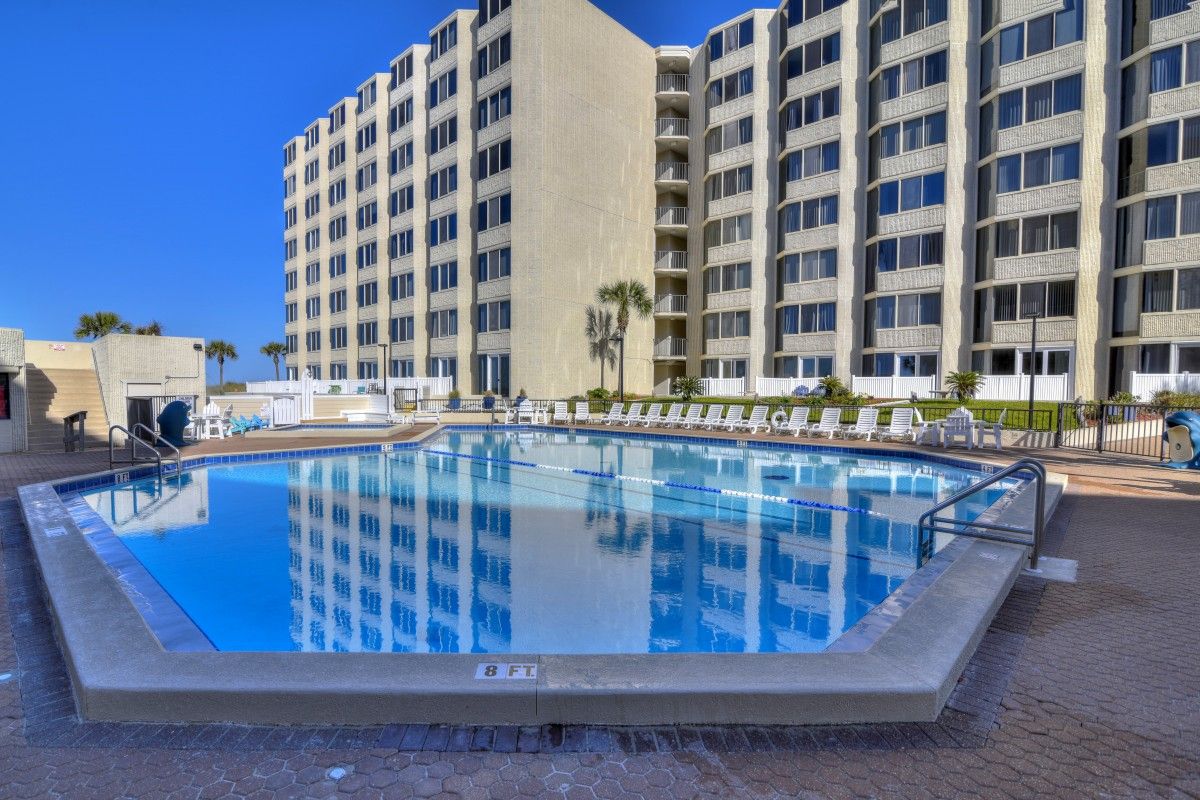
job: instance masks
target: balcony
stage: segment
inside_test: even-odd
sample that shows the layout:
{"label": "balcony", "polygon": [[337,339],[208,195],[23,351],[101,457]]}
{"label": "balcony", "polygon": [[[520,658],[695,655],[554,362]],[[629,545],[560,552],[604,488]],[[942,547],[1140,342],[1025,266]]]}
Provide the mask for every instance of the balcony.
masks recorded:
{"label": "balcony", "polygon": [[655,177],[656,183],[664,184],[677,183],[687,183],[689,176],[689,165],[687,162],[675,161],[664,161],[656,164],[656,173]]}
{"label": "balcony", "polygon": [[686,339],[679,337],[665,337],[655,341],[654,346],[653,356],[655,360],[681,360],[686,358]]}
{"label": "balcony", "polygon": [[657,317],[685,317],[687,313],[687,295],[659,295],[654,302],[654,315]]}
{"label": "balcony", "polygon": [[656,119],[656,138],[663,139],[687,139],[689,132],[689,119],[685,117],[666,116]]}
{"label": "balcony", "polygon": [[656,207],[655,214],[655,227],[665,232],[672,232],[685,233],[688,225],[689,213],[688,207],[669,207]]}
{"label": "balcony", "polygon": [[687,93],[689,85],[689,75],[681,73],[666,73],[657,76],[657,85],[656,90],[658,94],[675,93]]}
{"label": "balcony", "polygon": [[688,270],[688,255],[686,251],[662,251],[655,251],[654,269],[656,273],[669,274],[686,274]]}

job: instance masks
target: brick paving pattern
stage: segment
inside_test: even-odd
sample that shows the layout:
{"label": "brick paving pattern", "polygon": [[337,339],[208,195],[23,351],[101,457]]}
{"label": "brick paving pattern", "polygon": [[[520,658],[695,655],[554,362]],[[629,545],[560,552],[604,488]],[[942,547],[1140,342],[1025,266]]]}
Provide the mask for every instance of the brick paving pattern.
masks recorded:
{"label": "brick paving pattern", "polygon": [[708,797],[891,798],[1200,797],[1200,639],[1194,594],[1200,586],[1200,476],[1148,466],[1148,462],[1057,451],[1045,454],[1050,469],[1071,474],[1072,484],[1051,528],[1047,553],[1080,560],[1079,583],[1060,585],[1022,576],[994,621],[937,723],[791,728],[721,727],[618,728],[561,726],[530,728],[399,725],[365,729],[87,723],[79,721],[11,488],[18,484],[107,467],[107,455],[16,456],[0,462],[0,798],[229,797],[695,798]]}

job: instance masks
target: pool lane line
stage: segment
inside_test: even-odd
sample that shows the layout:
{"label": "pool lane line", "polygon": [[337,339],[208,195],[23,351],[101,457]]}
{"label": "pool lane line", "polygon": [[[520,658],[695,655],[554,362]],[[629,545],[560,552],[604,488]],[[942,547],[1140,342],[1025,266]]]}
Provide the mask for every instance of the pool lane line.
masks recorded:
{"label": "pool lane line", "polygon": [[878,514],[868,509],[794,498],[670,481],[535,463],[531,462],[455,452],[429,448],[420,448],[418,452],[482,462],[547,470],[661,487],[678,489],[793,505],[817,509],[874,516]]}

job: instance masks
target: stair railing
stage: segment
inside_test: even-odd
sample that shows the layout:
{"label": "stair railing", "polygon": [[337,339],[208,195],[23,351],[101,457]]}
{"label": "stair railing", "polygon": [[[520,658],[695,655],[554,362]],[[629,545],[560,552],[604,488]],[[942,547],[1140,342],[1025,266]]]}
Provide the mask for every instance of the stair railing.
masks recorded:
{"label": "stair railing", "polygon": [[[76,446],[81,453],[85,448],[85,422],[87,415],[87,410],[81,410],[65,417],[63,421],[64,429],[64,445],[66,453],[75,452]],[[74,430],[78,423],[78,431]]]}

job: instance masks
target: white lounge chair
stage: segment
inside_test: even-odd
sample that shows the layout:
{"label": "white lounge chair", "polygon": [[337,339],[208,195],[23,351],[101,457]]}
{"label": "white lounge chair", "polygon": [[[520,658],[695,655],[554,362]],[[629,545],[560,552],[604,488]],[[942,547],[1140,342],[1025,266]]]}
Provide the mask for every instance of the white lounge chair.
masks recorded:
{"label": "white lounge chair", "polygon": [[815,425],[807,427],[806,434],[810,436],[819,435],[825,435],[831,439],[840,428],[840,419],[842,411],[841,407],[825,407],[822,411],[820,421]]}
{"label": "white lounge chair", "polygon": [[554,409],[551,422],[555,423],[568,424],[569,420],[568,404],[564,401],[556,401],[554,404]]}
{"label": "white lounge chair", "polygon": [[517,424],[534,424],[538,421],[539,411],[531,401],[526,401],[517,406],[516,417]]}
{"label": "white lounge chair", "polygon": [[645,427],[649,427],[655,424],[661,424],[663,419],[662,412],[662,403],[655,403],[650,406],[648,411],[644,417],[637,421]]}
{"label": "white lounge chair", "polygon": [[729,405],[725,418],[719,426],[724,428],[728,431],[734,431],[741,425],[745,407],[739,404]]}
{"label": "white lounge chair", "polygon": [[724,406],[720,404],[709,405],[703,421],[697,424],[707,430],[712,430],[723,422],[721,418],[724,412]]}
{"label": "white lounge chair", "polygon": [[842,437],[847,439],[856,438],[862,438],[869,441],[872,434],[876,433],[879,412],[878,408],[864,408],[859,411],[855,424],[839,428],[839,432]]}
{"label": "white lounge chair", "polygon": [[893,409],[889,425],[876,433],[878,441],[909,440],[915,441],[917,434],[913,424],[915,409],[910,407],[898,407]]}
{"label": "white lounge chair", "polygon": [[604,425],[610,425],[624,421],[624,404],[619,402],[613,404],[608,411],[600,420]]}
{"label": "white lounge chair", "polygon": [[440,424],[440,413],[435,410],[418,410],[412,411],[412,418],[413,424]]}
{"label": "white lounge chair", "polygon": [[573,422],[578,425],[582,425],[589,424],[592,420],[590,412],[590,403],[585,401],[575,403],[575,410],[573,416]]}
{"label": "white lounge chair", "polygon": [[630,406],[627,412],[624,416],[622,420],[627,427],[629,424],[640,422],[642,418],[642,411],[643,403],[639,402],[633,402]]}
{"label": "white lounge chair", "polygon": [[808,430],[808,424],[809,408],[806,406],[799,406],[793,408],[789,417],[785,420],[781,421],[777,424],[773,423],[772,428],[773,432],[780,434],[791,432],[797,438],[800,433]]}
{"label": "white lounge chair", "polygon": [[749,418],[736,424],[736,429],[748,431],[752,435],[757,434],[760,428],[765,431],[769,429],[769,423],[767,418],[769,407],[765,405],[755,405],[752,410]]}
{"label": "white lounge chair", "polygon": [[671,405],[666,416],[662,418],[658,424],[664,427],[669,428],[679,424],[682,420],[682,414],[683,404],[677,403]]}
{"label": "white lounge chair", "polygon": [[981,420],[976,422],[977,439],[976,446],[980,448],[984,448],[986,436],[992,436],[994,440],[995,449],[1002,450],[1002,438],[1003,426],[1007,413],[1007,407],[1001,413],[996,422],[992,423],[986,422]]}
{"label": "white lounge chair", "polygon": [[703,404],[691,404],[686,414],[677,424],[680,428],[688,429],[700,425],[702,421]]}
{"label": "white lounge chair", "polygon": [[973,415],[963,407],[951,412],[941,424],[941,437],[943,449],[947,448],[952,444],[960,444],[968,449],[973,449],[975,438],[975,425]]}

